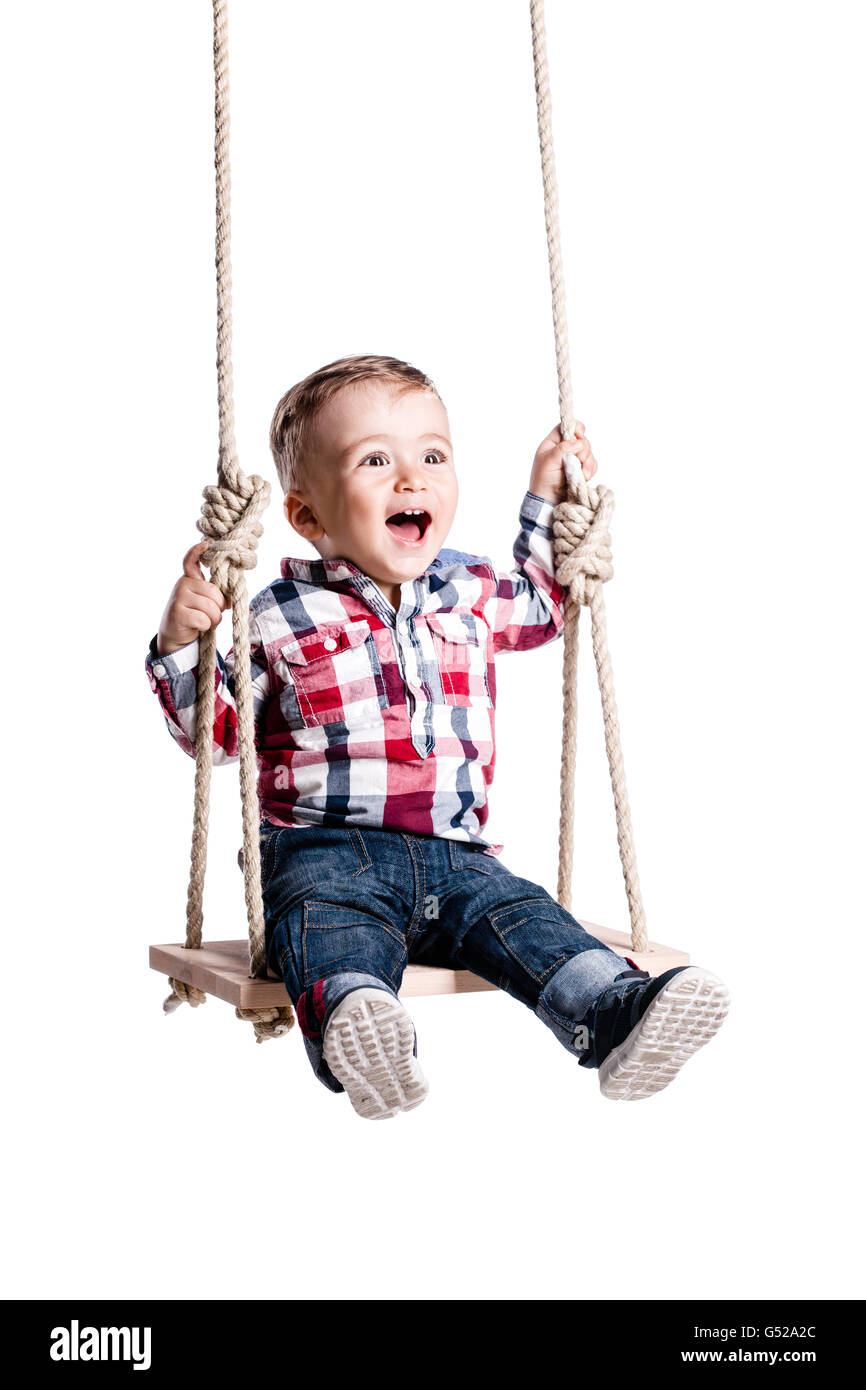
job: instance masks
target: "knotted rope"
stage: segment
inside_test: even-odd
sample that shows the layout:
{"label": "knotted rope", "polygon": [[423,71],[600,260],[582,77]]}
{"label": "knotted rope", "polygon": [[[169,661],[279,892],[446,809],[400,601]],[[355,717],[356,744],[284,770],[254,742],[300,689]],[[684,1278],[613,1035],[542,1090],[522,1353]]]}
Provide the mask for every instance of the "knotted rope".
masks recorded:
{"label": "knotted rope", "polygon": [[[609,525],[614,503],[612,491],[601,486],[591,487],[583,475],[579,460],[572,456],[566,464],[567,496],[555,508],[553,521],[556,579],[565,590],[563,677],[563,731],[560,785],[561,811],[559,846],[558,901],[570,909],[574,846],[574,786],[576,757],[578,624],[581,605],[590,607],[593,645],[602,703],[606,748],[614,799],[619,849],[629,907],[633,951],[647,949],[646,926],[638,876],[610,659],[608,650],[603,585],[613,574]],[[560,408],[560,431],[564,442],[575,438],[564,279],[561,250],[543,0],[530,0],[534,69]]]}
{"label": "knotted rope", "polygon": [[252,1022],[257,1043],[282,1036],[289,1032],[294,1022],[294,1014],[291,1006],[275,1006],[268,1008],[246,1009],[235,1008],[235,1016],[241,1020]]}
{"label": "knotted rope", "polygon": [[[212,542],[199,558],[210,570],[210,578],[232,605],[235,695],[243,827],[244,884],[250,943],[250,975],[265,978],[267,971],[259,853],[259,811],[250,653],[248,600],[245,573],[256,566],[258,541],[264,529],[259,518],[269,503],[270,485],[258,475],[246,476],[239,466],[235,445],[232,358],[232,292],[230,246],[231,223],[230,206],[228,24],[226,0],[213,0],[213,48],[215,87],[217,362],[219,422],[218,483],[206,487],[198,530]],[[186,948],[201,948],[211,778],[216,666],[216,630],[212,628],[201,634],[199,650],[194,816],[187,907]],[[267,1009],[236,1010],[236,1016],[253,1023],[257,1043],[289,1031],[295,1019],[291,1006]],[[169,977],[172,993],[162,1005],[169,1013],[185,1001],[197,1005],[206,1001],[205,992]]]}

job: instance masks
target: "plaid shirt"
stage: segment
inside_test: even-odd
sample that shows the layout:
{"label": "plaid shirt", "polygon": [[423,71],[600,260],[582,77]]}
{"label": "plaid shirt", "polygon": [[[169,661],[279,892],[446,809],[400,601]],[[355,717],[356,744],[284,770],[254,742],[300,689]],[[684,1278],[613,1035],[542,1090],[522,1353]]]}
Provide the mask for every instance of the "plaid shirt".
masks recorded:
{"label": "plaid shirt", "polygon": [[[562,629],[564,592],[553,575],[552,503],[527,492],[521,505],[513,571],[497,573],[489,559],[443,548],[421,576],[403,584],[397,613],[374,582],[347,559],[281,560],[281,576],[250,602],[250,641],[260,808],[263,818],[278,826],[357,825],[471,841],[499,853],[480,833],[488,817],[487,792],[494,773],[495,654],[537,647],[557,637]],[[160,657],[154,635],[146,660],[147,675],[175,742],[194,759],[199,639]],[[225,658],[217,654],[213,763],[238,758],[233,649]]]}

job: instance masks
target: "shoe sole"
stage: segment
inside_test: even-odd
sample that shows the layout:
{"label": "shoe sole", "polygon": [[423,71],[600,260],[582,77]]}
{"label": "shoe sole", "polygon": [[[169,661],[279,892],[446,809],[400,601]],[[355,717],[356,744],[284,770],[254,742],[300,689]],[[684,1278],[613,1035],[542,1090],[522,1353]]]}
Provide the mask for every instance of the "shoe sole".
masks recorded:
{"label": "shoe sole", "polygon": [[602,1095],[613,1100],[640,1100],[660,1091],[673,1080],[685,1062],[714,1036],[723,1022],[729,1008],[729,993],[726,985],[708,971],[697,967],[687,967],[670,981],[658,994],[627,1038],[611,1052],[599,1068],[599,1084]]}
{"label": "shoe sole", "polygon": [[336,1008],[329,1019],[323,1042],[323,1055],[336,1079],[342,1084],[356,1112],[366,1119],[383,1119],[416,1107],[426,1098],[428,1086],[413,1051],[415,1032],[411,1018],[401,1004],[385,991],[370,987],[353,990]]}

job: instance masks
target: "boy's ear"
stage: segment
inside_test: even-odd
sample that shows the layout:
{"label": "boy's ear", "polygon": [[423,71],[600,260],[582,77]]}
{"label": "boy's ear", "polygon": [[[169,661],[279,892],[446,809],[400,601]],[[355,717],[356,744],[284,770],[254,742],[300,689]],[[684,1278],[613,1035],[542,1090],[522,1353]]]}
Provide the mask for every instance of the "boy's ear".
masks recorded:
{"label": "boy's ear", "polygon": [[311,542],[321,538],[324,534],[324,530],[308,501],[299,493],[290,492],[285,494],[283,505],[284,513],[289,523],[296,532]]}

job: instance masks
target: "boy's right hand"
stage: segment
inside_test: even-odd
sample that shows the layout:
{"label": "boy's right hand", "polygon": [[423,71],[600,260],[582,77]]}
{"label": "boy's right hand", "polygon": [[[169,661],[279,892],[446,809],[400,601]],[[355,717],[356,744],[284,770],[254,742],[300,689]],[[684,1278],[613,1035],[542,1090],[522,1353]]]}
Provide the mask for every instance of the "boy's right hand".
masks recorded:
{"label": "boy's right hand", "polygon": [[198,557],[212,544],[208,539],[192,546],[183,558],[183,574],[174,587],[160,621],[156,644],[159,655],[165,655],[191,642],[203,632],[219,625],[223,612],[230,604],[218,587],[204,578]]}

